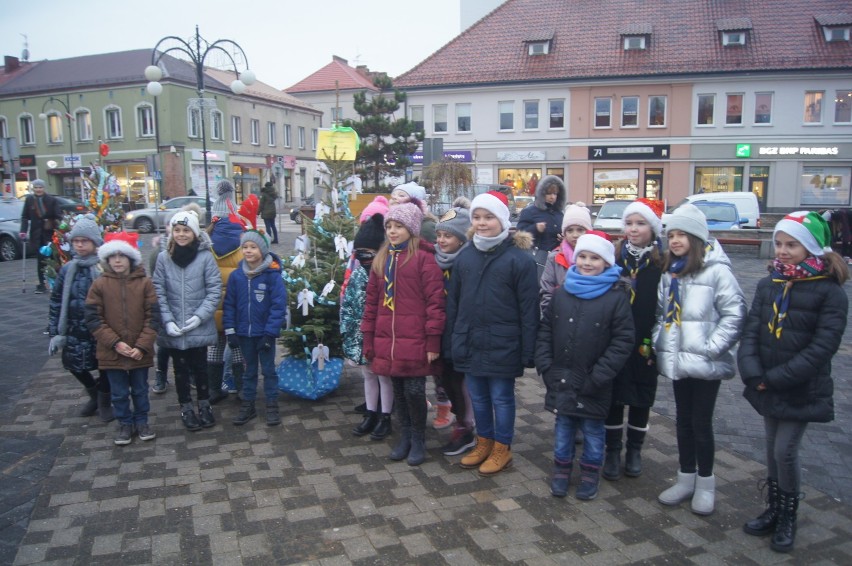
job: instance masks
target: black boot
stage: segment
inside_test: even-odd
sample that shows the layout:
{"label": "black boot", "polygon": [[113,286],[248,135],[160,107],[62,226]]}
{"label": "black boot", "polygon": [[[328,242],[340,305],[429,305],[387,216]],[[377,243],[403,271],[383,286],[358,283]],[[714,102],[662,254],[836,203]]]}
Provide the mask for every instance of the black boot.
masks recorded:
{"label": "black boot", "polygon": [[576,492],[576,498],[582,500],[591,500],[597,497],[599,485],[599,475],[600,467],[588,464],[580,463],[581,480]]}
{"label": "black boot", "polygon": [[196,431],[201,429],[201,425],[195,412],[192,402],[181,404],[181,418],[185,428],[189,431]]}
{"label": "black boot", "polygon": [[638,477],[642,474],[641,443],[636,445],[629,440],[626,445],[626,451],[624,472],[627,477]]}
{"label": "black boot", "polygon": [[779,515],[779,508],[778,485],[777,480],[768,477],[765,482],[759,482],[759,488],[762,492],[764,486],[768,489],[765,498],[766,508],[762,514],[743,525],[744,532],[750,535],[757,536],[764,536],[774,533]]}
{"label": "black boot", "polygon": [[426,456],[425,443],[425,430],[420,430],[416,431],[412,429],[411,438],[411,444],[407,459],[407,464],[410,466],[418,466],[424,462]]}
{"label": "black boot", "polygon": [[199,423],[202,428],[209,428],[215,426],[215,418],[212,409],[210,400],[200,400],[198,403],[198,415]]}
{"label": "black boot", "polygon": [[98,410],[98,391],[96,387],[86,387],[85,389],[90,398],[87,401],[80,410],[77,416],[84,417],[92,417]]}
{"label": "black boot", "polygon": [[105,423],[111,422],[115,419],[111,402],[111,392],[98,391],[97,398],[98,396],[98,413],[101,421]]}
{"label": "black boot", "polygon": [[370,436],[371,440],[382,440],[392,433],[391,415],[388,413],[382,413],[378,421]]}
{"label": "black boot", "polygon": [[602,474],[605,479],[611,481],[618,481],[621,477],[621,447],[611,449],[608,445],[605,454],[605,460]]}
{"label": "black boot", "polygon": [[228,393],[222,390],[222,384],[224,372],[224,365],[209,363],[207,366],[209,393],[209,402],[211,405],[215,405],[228,397]]}
{"label": "black boot", "polygon": [[278,404],[277,399],[267,399],[266,404],[266,422],[267,426],[277,426],[281,424]]}
{"label": "black boot", "polygon": [[795,538],[797,527],[797,512],[799,500],[799,494],[794,492],[786,492],[778,489],[779,509],[779,514],[774,533],[771,539],[770,547],[773,551],[785,553],[790,552],[794,549]]}
{"label": "black boot", "polygon": [[556,497],[565,497],[568,491],[573,464],[573,462],[565,462],[555,459],[554,460],[554,464],[553,475],[551,481],[551,494]]}
{"label": "black boot", "polygon": [[400,437],[397,443],[392,450],[389,456],[391,460],[399,461],[407,458],[411,449],[412,440],[411,439],[411,426],[402,426],[400,432]]}
{"label": "black boot", "polygon": [[257,415],[254,401],[243,401],[238,416],[234,418],[232,422],[236,426],[241,426],[245,424],[256,417]]}
{"label": "black boot", "polygon": [[368,411],[365,414],[360,424],[352,429],[352,434],[359,437],[371,433],[375,428],[378,421],[378,416],[375,411]]}

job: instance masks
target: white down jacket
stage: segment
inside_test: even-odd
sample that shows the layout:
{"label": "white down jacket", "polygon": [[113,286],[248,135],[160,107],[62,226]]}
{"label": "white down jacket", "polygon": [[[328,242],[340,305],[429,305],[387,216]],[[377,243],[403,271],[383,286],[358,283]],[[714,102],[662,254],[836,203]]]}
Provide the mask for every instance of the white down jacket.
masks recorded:
{"label": "white down jacket", "polygon": [[665,328],[665,313],[668,303],[672,279],[671,273],[663,273],[658,288],[658,297],[653,337],[659,374],[674,380],[685,378],[712,380],[731,379],[736,373],[736,347],[742,332],[747,309],[743,293],[732,271],[730,260],[715,239],[711,239],[712,248],[706,253],[704,267],[698,272],[679,278],[679,292],[681,308],[681,324]]}

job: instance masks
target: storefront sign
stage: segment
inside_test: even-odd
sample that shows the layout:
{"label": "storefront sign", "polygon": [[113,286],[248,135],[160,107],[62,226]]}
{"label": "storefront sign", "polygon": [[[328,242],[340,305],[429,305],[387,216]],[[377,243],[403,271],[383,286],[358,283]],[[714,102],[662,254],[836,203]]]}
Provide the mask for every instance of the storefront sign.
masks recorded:
{"label": "storefront sign", "polygon": [[497,161],[511,162],[522,161],[542,161],[546,160],[546,153],[542,151],[531,151],[527,152],[521,151],[513,151],[509,152],[497,152]]}
{"label": "storefront sign", "polygon": [[36,159],[35,155],[20,155],[20,167],[25,168],[29,168],[36,167]]}
{"label": "storefront sign", "polygon": [[[841,148],[837,146],[811,146],[789,145],[772,146],[766,145],[761,145],[757,146],[752,146],[751,157],[759,158],[765,157],[814,158],[841,157]],[[738,146],[747,144],[738,144]]]}
{"label": "storefront sign", "polygon": [[291,169],[289,170],[295,169],[296,165],[296,156],[284,156],[281,162],[285,170],[286,169]]}
{"label": "storefront sign", "polygon": [[[473,162],[472,152],[466,150],[464,151],[443,151],[443,159],[458,162]],[[424,157],[423,152],[416,152],[410,156],[410,160],[415,164],[422,164]]]}
{"label": "storefront sign", "polygon": [[635,160],[668,159],[670,156],[670,145],[652,145],[648,146],[590,146],[588,156],[589,160]]}
{"label": "storefront sign", "polygon": [[[207,150],[207,161],[224,161],[224,156],[220,153],[213,151]],[[191,154],[192,160],[199,161],[204,161],[204,152],[201,150],[193,149]]]}
{"label": "storefront sign", "polygon": [[72,168],[76,167],[80,167],[82,164],[81,155],[64,155],[63,158],[64,166]]}

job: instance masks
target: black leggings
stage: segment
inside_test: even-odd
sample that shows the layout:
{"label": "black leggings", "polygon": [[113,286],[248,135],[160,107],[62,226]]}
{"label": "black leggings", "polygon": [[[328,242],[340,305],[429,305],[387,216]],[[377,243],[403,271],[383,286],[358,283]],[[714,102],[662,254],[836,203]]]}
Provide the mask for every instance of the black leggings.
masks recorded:
{"label": "black leggings", "polygon": [[804,422],[774,419],[770,417],[764,417],[766,440],[766,454],[768,477],[778,481],[779,487],[782,491],[793,493],[799,493],[801,478],[801,470],[799,456],[799,448],[808,423]]}
{"label": "black leggings", "polygon": [[425,433],[427,411],[425,385],[426,381],[425,377],[392,377],[394,396],[394,405],[400,424],[403,428],[409,427],[413,433],[421,434]]}
{"label": "black leggings", "polygon": [[466,407],[466,400],[464,394],[464,374],[455,370],[451,362],[445,359],[442,375],[438,376],[434,376],[436,387],[440,385],[446,393],[447,398],[452,406],[452,412],[456,417],[456,422],[460,424],[467,422]]}
{"label": "black leggings", "polygon": [[207,371],[207,346],[184,350],[169,348],[168,353],[173,360],[175,377],[175,385],[179,403],[183,404],[192,402],[190,383],[191,378],[195,384],[198,401],[209,400],[209,389]]}
{"label": "black leggings", "polygon": [[107,393],[111,393],[109,381],[99,370],[98,372],[98,377],[94,378],[91,372],[87,370],[81,371],[71,371],[72,375],[87,389],[95,388],[99,391]]}
{"label": "black leggings", "polygon": [[676,405],[676,431],[678,447],[680,471],[684,473],[696,473],[696,466],[700,477],[710,477],[713,473],[714,456],[715,450],[713,426],[712,422],[715,404],[721,382],[720,380],[707,380],[691,378],[685,378],[673,381],[674,394]]}

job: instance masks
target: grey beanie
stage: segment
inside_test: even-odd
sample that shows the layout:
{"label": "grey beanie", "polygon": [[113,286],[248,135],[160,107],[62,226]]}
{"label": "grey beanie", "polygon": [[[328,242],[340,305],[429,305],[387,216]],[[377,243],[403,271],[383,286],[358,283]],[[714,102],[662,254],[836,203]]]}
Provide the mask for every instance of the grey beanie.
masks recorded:
{"label": "grey beanie", "polygon": [[236,206],[233,200],[235,190],[233,185],[227,180],[223,179],[216,185],[216,192],[218,196],[211,207],[211,215],[215,217],[226,218],[232,211],[228,204],[229,200],[233,206],[233,211],[236,212]]}
{"label": "grey beanie", "polygon": [[242,235],[240,239],[241,245],[246,242],[250,241],[256,244],[260,250],[262,258],[265,258],[269,252],[269,244],[265,235],[257,230],[246,230]]}
{"label": "grey beanie", "polygon": [[31,184],[33,188],[38,187],[45,188],[46,186],[45,182],[41,179],[36,179],[31,182]]}
{"label": "grey beanie", "polygon": [[470,214],[468,208],[458,207],[454,207],[447,211],[441,218],[435,227],[435,231],[446,231],[456,236],[462,244],[467,242],[467,230],[471,227]]}
{"label": "grey beanie", "polygon": [[706,218],[699,208],[692,204],[687,203],[678,207],[668,219],[666,227],[666,231],[679,230],[695,236],[705,242],[709,240],[709,231]]}
{"label": "grey beanie", "polygon": [[87,215],[80,218],[76,221],[66,237],[69,242],[76,238],[86,238],[90,240],[98,247],[103,244],[103,240],[100,228],[93,218]]}

